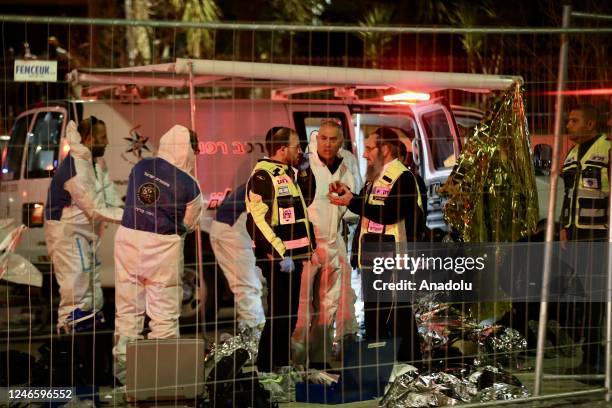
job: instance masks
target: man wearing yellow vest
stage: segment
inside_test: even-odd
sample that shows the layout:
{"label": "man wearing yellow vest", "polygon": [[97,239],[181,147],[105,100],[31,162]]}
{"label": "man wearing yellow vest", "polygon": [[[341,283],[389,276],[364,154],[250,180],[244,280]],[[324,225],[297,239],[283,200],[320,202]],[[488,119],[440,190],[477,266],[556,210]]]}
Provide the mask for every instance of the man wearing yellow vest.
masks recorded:
{"label": "man wearing yellow vest", "polygon": [[296,324],[300,292],[302,262],[310,260],[313,251],[314,235],[311,224],[308,218],[307,207],[310,201],[304,199],[300,185],[312,185],[312,171],[300,170],[296,178],[293,167],[298,167],[302,163],[303,155],[297,133],[291,129],[282,127],[271,129],[266,137],[266,150],[270,156],[258,161],[247,184],[246,198],[247,216],[247,229],[254,242],[257,263],[267,281],[268,288],[266,321],[259,345],[257,364],[259,371],[270,372],[275,368],[286,366],[290,363],[291,336]]}
{"label": "man wearing yellow vest", "polygon": [[[362,251],[365,243],[399,242],[413,242],[421,240],[425,229],[424,205],[415,175],[397,159],[402,150],[400,141],[396,132],[392,128],[381,127],[367,137],[363,156],[367,161],[366,185],[358,195],[354,195],[347,186],[339,182],[331,183],[329,198],[332,204],[347,206],[349,210],[361,216],[359,231],[353,242],[353,256],[357,255],[357,266],[362,267]],[[365,314],[366,337],[370,342],[400,336],[401,340],[397,361],[411,361],[420,364],[422,356],[416,324],[411,306],[406,303],[394,304],[366,300],[364,304]]]}
{"label": "man wearing yellow vest", "polygon": [[[562,168],[562,175],[565,187],[561,218],[560,241],[608,241],[609,165],[610,142],[604,134],[598,132],[598,111],[593,105],[585,104],[576,107],[570,111],[566,127],[570,140],[576,144],[567,155]],[[583,303],[584,310],[578,310],[577,320],[583,321],[578,325],[584,329],[583,358],[579,371],[584,372],[603,371],[604,352],[601,342],[601,320],[604,304],[599,302]],[[579,324],[570,317],[569,323]],[[593,256],[600,256],[603,254],[593,254]]]}

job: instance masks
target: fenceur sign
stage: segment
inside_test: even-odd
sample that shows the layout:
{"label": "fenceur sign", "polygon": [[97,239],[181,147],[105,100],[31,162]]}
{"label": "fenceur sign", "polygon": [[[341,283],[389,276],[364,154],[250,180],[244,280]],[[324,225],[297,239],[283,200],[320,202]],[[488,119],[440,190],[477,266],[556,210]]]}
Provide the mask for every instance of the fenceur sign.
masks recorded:
{"label": "fenceur sign", "polygon": [[57,61],[31,60],[15,60],[14,71],[14,80],[17,82],[57,82]]}

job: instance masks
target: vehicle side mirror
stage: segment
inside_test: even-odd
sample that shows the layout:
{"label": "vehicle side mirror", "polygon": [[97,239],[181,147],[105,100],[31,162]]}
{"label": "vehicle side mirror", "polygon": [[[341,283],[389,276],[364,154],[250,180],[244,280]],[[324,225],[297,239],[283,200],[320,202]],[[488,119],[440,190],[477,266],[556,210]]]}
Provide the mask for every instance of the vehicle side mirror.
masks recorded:
{"label": "vehicle side mirror", "polygon": [[549,175],[551,170],[552,160],[552,147],[547,144],[539,144],[534,147],[533,160],[535,169],[537,174],[544,175]]}
{"label": "vehicle side mirror", "polygon": [[35,203],[24,203],[22,207],[22,223],[29,228],[35,228],[42,227],[44,223],[44,203],[37,202]]}
{"label": "vehicle side mirror", "polygon": [[420,144],[417,138],[412,139],[412,158],[414,165],[418,168],[420,168]]}

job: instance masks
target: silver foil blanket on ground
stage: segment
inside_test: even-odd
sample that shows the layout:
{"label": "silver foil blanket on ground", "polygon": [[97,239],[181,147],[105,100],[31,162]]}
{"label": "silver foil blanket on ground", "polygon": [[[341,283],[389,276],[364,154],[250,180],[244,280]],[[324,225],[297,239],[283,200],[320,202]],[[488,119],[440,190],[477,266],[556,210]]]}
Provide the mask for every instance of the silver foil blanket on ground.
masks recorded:
{"label": "silver foil blanket on ground", "polygon": [[477,368],[465,369],[456,374],[437,372],[421,374],[413,367],[394,377],[380,403],[379,407],[390,408],[427,407],[453,406],[462,403],[524,398],[530,395],[528,390],[519,383],[521,382],[509,373],[491,366]]}

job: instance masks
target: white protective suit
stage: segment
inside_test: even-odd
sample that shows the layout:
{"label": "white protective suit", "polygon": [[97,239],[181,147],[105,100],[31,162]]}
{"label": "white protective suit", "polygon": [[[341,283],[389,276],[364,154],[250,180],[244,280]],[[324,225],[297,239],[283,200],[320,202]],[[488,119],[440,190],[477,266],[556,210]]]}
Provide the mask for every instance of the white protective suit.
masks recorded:
{"label": "white protective suit", "polygon": [[109,176],[105,166],[97,164],[93,169],[91,151],[81,143],[81,137],[74,122],[70,120],[66,129],[70,152],[57,170],[50,185],[45,210],[46,218],[44,229],[48,252],[52,261],[54,274],[58,283],[61,298],[58,310],[58,327],[62,327],[73,310],[80,309],[85,312],[96,312],[102,309],[103,303],[98,264],[95,254],[99,246],[99,240],[104,227],[104,221],[118,223],[121,219],[123,211],[119,206],[123,204]]}
{"label": "white protective suit", "polygon": [[[354,191],[361,185],[356,158],[348,150],[341,149],[338,154],[344,159],[333,175],[318,156],[315,136],[309,144],[309,160],[316,182],[316,191],[314,200],[308,208],[309,218],[314,226],[317,245],[315,261],[305,262],[301,281],[298,319],[293,336],[293,343],[308,345],[311,359],[322,361],[331,350],[332,323],[336,322],[336,341],[345,335],[358,332],[354,310],[355,294],[351,286],[351,268],[347,253],[347,246],[342,233],[342,218],[357,218],[343,207],[332,205],[328,200],[329,184],[335,181],[341,181]],[[315,279],[320,272],[318,294],[314,293]],[[313,319],[313,311],[318,308],[318,316]],[[318,296],[318,303],[313,306],[313,298]]]}
{"label": "white protective suit", "polygon": [[252,247],[252,241],[246,228],[246,212],[243,212],[232,226],[213,219],[210,231],[210,240],[215,257],[227,280],[234,297],[238,328],[260,326],[265,323],[265,316],[262,301],[263,277],[261,271],[255,264],[256,260]]}
{"label": "white protective suit", "polygon": [[[129,341],[142,338],[144,326],[145,313],[151,318],[148,339],[173,338],[180,336],[178,323],[183,292],[182,283],[184,259],[182,233],[195,230],[199,224],[203,202],[198,182],[191,174],[196,159],[190,144],[189,131],[184,126],[174,125],[161,139],[157,157],[144,159],[135,165],[130,175],[126,200],[126,211],[116,235],[115,246],[115,288],[116,306],[114,355],[115,359],[115,377],[125,384],[126,366],[126,346]],[[176,219],[178,214],[183,219]]]}

